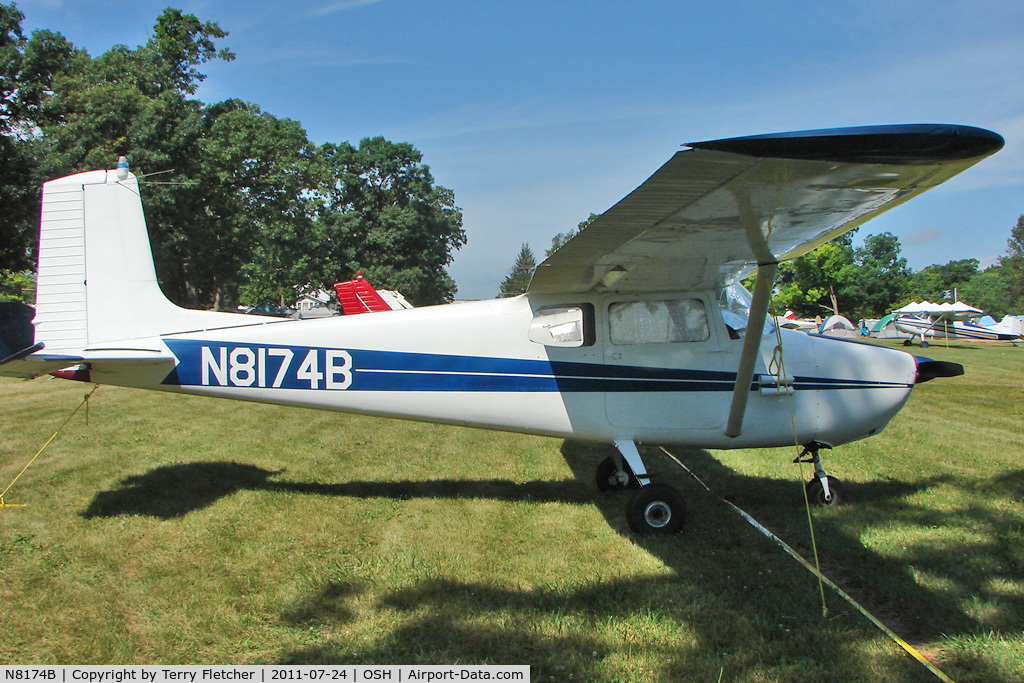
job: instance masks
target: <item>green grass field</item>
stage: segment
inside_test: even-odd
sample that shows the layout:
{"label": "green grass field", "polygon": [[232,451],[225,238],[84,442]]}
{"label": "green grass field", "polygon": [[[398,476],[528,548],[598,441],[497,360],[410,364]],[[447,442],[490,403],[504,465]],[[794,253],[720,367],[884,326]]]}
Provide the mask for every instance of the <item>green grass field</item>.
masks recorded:
{"label": "green grass field", "polygon": [[[683,535],[647,539],[629,534],[623,513],[629,493],[596,493],[592,471],[608,447],[549,439],[103,387],[91,399],[88,426],[83,410],[5,497],[27,507],[0,509],[0,663],[530,663],[535,681],[924,681],[937,680],[845,602],[829,593],[824,617],[816,579],[738,517],[717,495],[738,504],[807,556],[810,545],[801,487],[810,467],[791,464],[793,451],[671,451],[715,490],[711,496],[667,457],[650,449],[649,467],[682,491],[690,509]],[[927,356],[964,363],[966,376],[923,384],[882,435],[825,453],[827,469],[845,482],[846,506],[813,512],[822,568],[828,575],[958,682],[1024,680],[1024,349],[982,345],[927,349]],[[58,380],[0,381],[0,491],[66,418],[92,386]]]}

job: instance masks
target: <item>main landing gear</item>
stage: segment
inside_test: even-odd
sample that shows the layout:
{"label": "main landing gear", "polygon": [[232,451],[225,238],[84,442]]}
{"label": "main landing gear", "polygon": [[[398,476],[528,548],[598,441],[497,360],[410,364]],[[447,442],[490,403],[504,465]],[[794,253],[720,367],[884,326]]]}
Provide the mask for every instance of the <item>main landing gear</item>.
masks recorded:
{"label": "main landing gear", "polygon": [[832,507],[840,504],[844,497],[841,485],[838,479],[827,475],[821,464],[819,453],[820,448],[831,449],[831,446],[822,442],[813,441],[803,447],[805,448],[794,461],[811,463],[814,467],[814,477],[807,483],[806,488],[808,499],[811,503],[823,507]]}
{"label": "main landing gear", "polygon": [[596,479],[598,490],[605,492],[633,488],[637,489],[627,505],[626,516],[631,530],[639,534],[671,534],[681,530],[685,514],[685,501],[676,489],[666,484],[651,482],[634,441],[616,441],[615,445],[619,452],[616,456],[609,456],[598,465]]}

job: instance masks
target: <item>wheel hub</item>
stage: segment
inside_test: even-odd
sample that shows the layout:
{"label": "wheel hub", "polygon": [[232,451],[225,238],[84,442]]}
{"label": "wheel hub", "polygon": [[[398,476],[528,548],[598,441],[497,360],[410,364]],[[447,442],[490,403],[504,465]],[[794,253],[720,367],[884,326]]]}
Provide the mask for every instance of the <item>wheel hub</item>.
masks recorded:
{"label": "wheel hub", "polygon": [[647,523],[653,528],[662,528],[668,525],[672,516],[672,512],[670,507],[662,501],[654,501],[647,505],[644,512],[644,517]]}

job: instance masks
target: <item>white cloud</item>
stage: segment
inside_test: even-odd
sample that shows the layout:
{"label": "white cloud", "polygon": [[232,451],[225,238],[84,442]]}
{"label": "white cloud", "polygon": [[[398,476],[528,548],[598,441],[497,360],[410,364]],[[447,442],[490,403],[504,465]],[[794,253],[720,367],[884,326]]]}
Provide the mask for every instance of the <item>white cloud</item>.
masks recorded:
{"label": "white cloud", "polygon": [[937,241],[943,238],[944,234],[944,230],[932,229],[918,229],[909,235],[903,242],[905,246],[917,246]]}
{"label": "white cloud", "polygon": [[983,271],[995,265],[997,265],[1001,256],[995,255],[993,256],[985,256],[979,257],[979,269]]}
{"label": "white cloud", "polygon": [[307,15],[310,17],[321,17],[361,7],[377,4],[384,0],[341,0],[343,1],[330,3],[311,10]]}

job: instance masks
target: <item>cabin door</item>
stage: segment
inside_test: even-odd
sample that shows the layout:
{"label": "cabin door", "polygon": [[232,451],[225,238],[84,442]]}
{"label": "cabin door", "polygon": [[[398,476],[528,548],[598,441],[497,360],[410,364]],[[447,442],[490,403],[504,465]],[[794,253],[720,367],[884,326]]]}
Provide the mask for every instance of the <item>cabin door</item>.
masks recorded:
{"label": "cabin door", "polygon": [[629,429],[637,439],[646,434],[648,439],[669,438],[672,431],[721,429],[727,419],[741,343],[728,338],[716,305],[705,297],[697,295],[649,297],[611,297],[603,305],[605,361],[610,378],[606,398],[606,414],[612,425]]}

